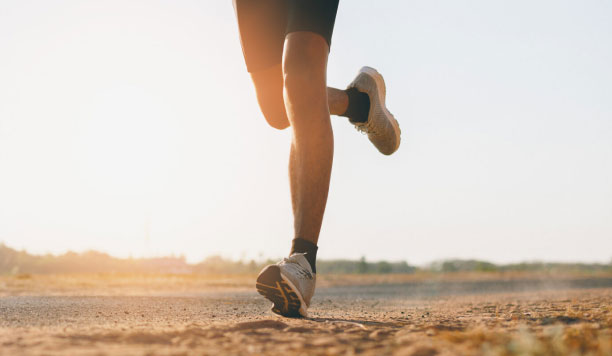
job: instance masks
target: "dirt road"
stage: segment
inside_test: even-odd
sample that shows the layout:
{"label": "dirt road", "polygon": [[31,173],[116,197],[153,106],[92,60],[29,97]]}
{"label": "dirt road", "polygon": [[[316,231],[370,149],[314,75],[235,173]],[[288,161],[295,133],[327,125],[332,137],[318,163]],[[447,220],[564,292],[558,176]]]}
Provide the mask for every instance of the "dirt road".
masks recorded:
{"label": "dirt road", "polygon": [[268,303],[243,283],[251,278],[212,287],[197,279],[177,282],[177,290],[155,288],[155,283],[140,284],[150,289],[128,289],[139,284],[107,281],[104,288],[85,277],[71,277],[62,282],[60,278],[0,279],[0,355],[241,355],[246,354],[303,355],[479,355],[566,355],[571,354],[612,355],[612,277],[548,279],[488,279],[399,280],[376,283],[339,285],[330,279],[317,292],[309,319],[289,319],[277,317],[270,313]]}

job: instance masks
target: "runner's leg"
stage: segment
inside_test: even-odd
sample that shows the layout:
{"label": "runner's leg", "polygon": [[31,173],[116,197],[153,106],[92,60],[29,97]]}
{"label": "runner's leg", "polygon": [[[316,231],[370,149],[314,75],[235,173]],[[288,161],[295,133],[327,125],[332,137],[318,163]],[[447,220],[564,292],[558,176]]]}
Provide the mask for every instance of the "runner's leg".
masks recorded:
{"label": "runner's leg", "polygon": [[330,118],[326,80],[326,69],[329,50],[329,45],[321,35],[310,32],[302,31],[289,33],[286,38],[283,58],[284,98],[287,115],[293,131],[293,136],[290,155],[289,172],[294,221],[295,237],[317,244],[328,194],[333,156],[333,136]]}

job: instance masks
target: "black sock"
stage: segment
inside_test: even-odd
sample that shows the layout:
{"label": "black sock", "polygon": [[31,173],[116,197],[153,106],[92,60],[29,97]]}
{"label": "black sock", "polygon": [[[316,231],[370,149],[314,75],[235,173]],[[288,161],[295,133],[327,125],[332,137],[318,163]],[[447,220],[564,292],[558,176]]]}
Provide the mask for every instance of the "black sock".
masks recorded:
{"label": "black sock", "polygon": [[367,122],[368,117],[370,108],[370,100],[368,94],[361,92],[354,87],[344,90],[348,97],[348,103],[347,108],[345,113],[339,116],[343,116],[348,117],[350,122],[355,123],[363,123]]}
{"label": "black sock", "polygon": [[316,273],[316,256],[318,248],[316,244],[301,238],[296,238],[292,240],[292,245],[290,255],[294,253],[305,253],[305,257],[308,261],[311,267],[313,273]]}

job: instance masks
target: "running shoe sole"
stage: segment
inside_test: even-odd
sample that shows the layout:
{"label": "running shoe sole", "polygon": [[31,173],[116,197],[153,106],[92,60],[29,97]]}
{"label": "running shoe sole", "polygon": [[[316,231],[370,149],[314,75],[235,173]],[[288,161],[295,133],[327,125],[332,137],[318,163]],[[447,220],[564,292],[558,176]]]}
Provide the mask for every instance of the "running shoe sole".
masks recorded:
{"label": "running shoe sole", "polygon": [[278,266],[272,264],[262,271],[258,277],[256,283],[256,288],[259,294],[260,294],[273,303],[272,311],[277,314],[287,317],[298,317],[305,316],[306,312],[305,305],[300,294],[291,282],[283,277]]}

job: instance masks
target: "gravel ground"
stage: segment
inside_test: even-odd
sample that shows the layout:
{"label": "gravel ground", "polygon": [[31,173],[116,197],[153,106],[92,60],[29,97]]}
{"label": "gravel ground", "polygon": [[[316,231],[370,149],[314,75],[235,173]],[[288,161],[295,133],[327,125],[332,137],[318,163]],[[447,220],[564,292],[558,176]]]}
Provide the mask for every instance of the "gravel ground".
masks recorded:
{"label": "gravel ground", "polygon": [[[293,355],[562,355],[612,355],[612,277],[547,279],[514,278],[510,279],[460,280],[454,279],[393,281],[385,283],[338,285],[329,281],[317,291],[309,319],[290,319],[278,317],[269,312],[269,304],[243,283],[251,279],[223,279],[225,284],[203,282],[199,279],[181,279],[176,283],[178,290],[156,288],[155,282],[141,284],[104,277],[106,284],[101,289],[99,279],[82,276],[52,277],[25,276],[20,278],[6,277],[0,280],[0,355],[242,355],[246,354]],[[161,276],[165,287],[168,276]]]}

